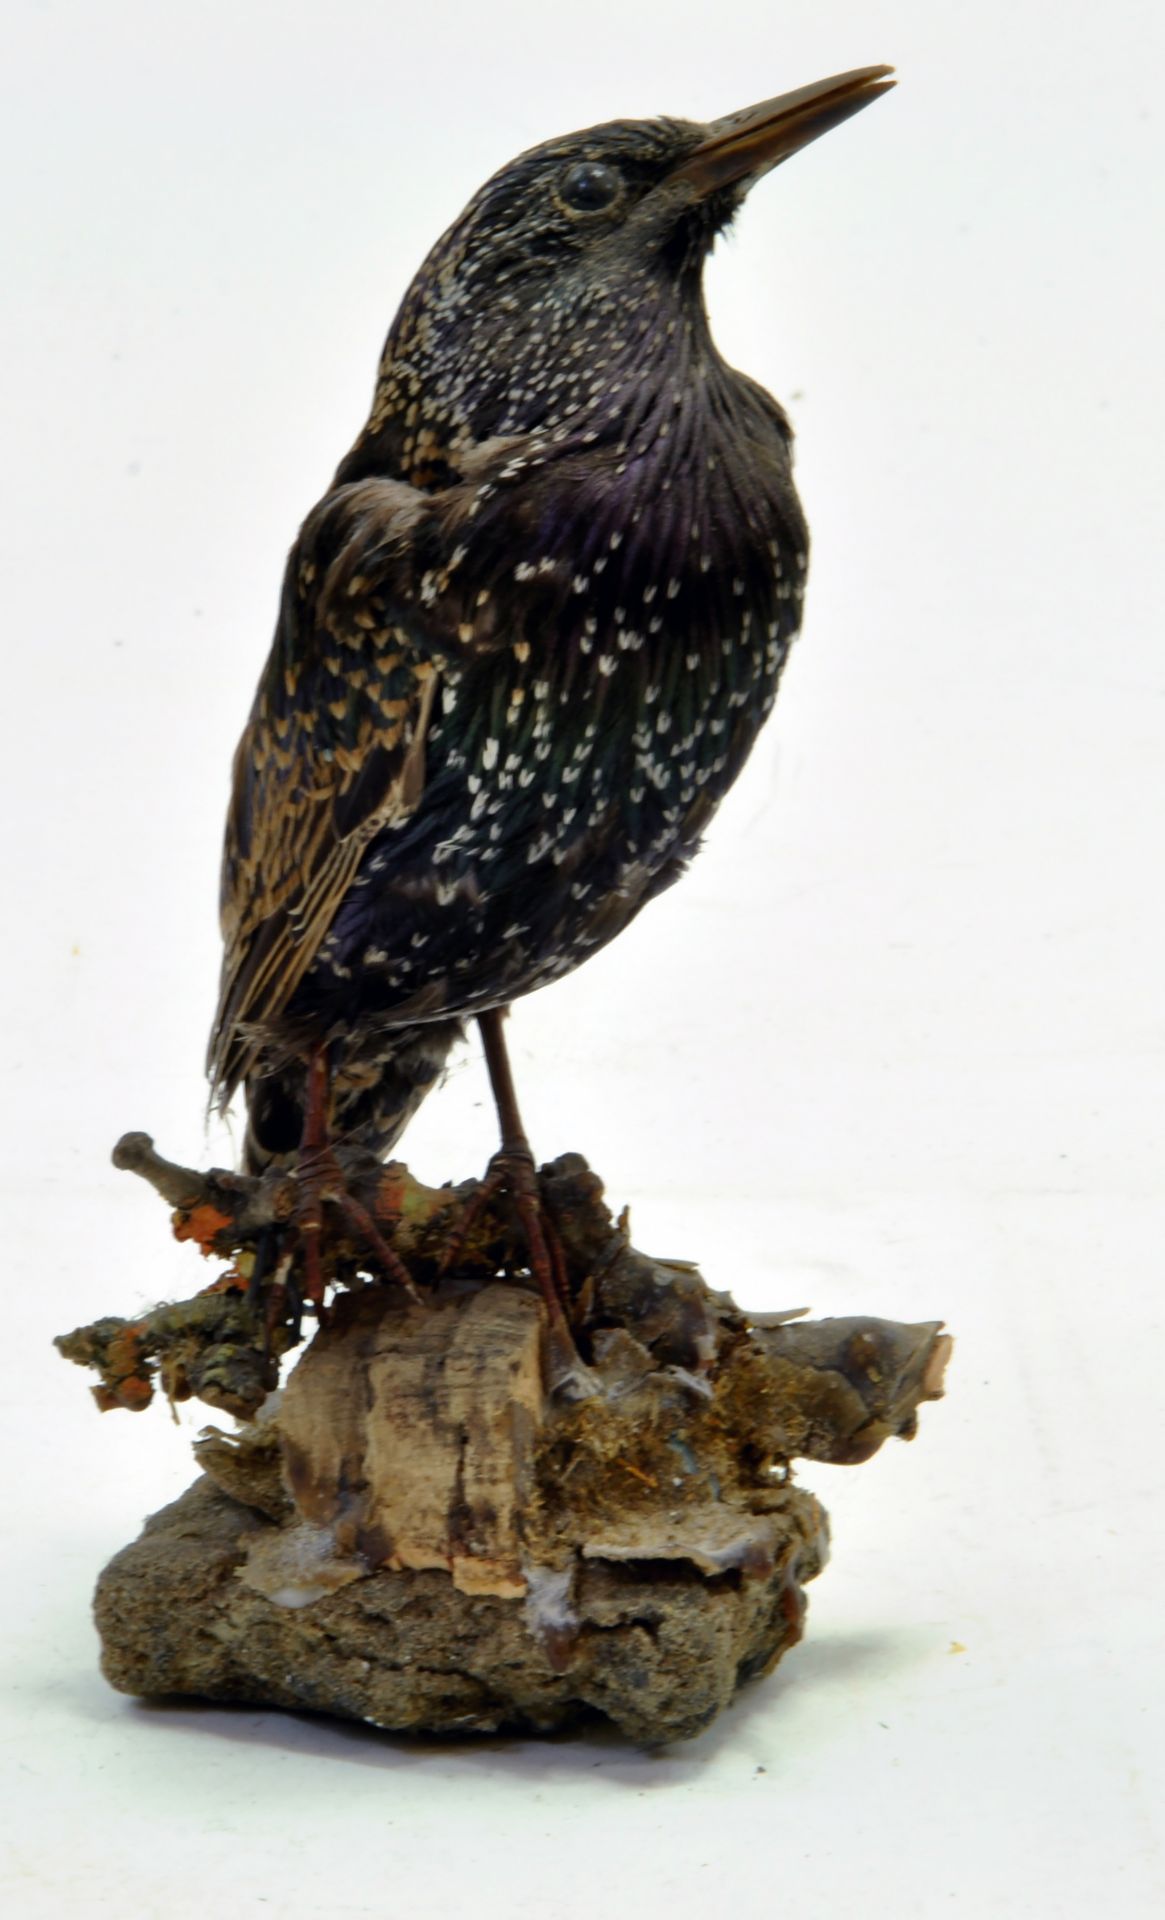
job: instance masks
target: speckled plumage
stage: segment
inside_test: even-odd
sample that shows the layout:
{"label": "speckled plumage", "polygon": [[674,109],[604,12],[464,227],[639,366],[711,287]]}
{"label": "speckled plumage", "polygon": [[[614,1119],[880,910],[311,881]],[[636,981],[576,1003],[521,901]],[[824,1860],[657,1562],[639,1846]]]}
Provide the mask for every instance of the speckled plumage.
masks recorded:
{"label": "speckled plumage", "polygon": [[[386,1151],[439,1071],[464,1015],[503,1005],[567,972],[613,937],[683,869],[768,715],[800,617],[808,538],[791,479],[790,428],[777,402],[719,357],[708,328],[701,283],[704,257],[755,177],[785,154],[730,168],[752,121],[619,123],[563,138],[518,158],[480,191],[419,271],[388,337],[371,418],[301,532],[288,562],[275,641],[236,760],[223,872],[224,973],[209,1066],[220,1099],[247,1082],[253,1163],[296,1146],[302,1118],[303,1063],[313,1045],[329,1043],[335,1128]],[[616,198],[599,208],[571,203],[612,189]]]}

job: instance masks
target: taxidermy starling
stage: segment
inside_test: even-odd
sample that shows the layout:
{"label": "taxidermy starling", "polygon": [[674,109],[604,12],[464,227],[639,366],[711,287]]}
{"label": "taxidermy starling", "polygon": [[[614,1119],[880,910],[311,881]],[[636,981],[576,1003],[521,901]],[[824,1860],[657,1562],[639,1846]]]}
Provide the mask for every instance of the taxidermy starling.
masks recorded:
{"label": "taxidermy starling", "polygon": [[318,1213],[324,1200],[348,1204],[330,1148],[342,1139],[385,1154],[436,1079],[467,1015],[480,1020],[503,1133],[490,1178],[516,1202],[537,1278],[552,1293],[529,1156],[510,1082],[501,1025],[508,1003],[565,974],[612,939],[684,869],[767,717],[800,619],[808,536],[791,477],[791,433],[782,407],[717,353],[704,307],[701,272],[710,249],[758,178],[892,86],[884,65],[837,76],[704,126],[676,120],[612,122],[522,153],[483,187],[419,270],[387,338],[371,418],[302,529],[289,558],[273,647],[236,757],[221,884],[225,961],[208,1067],[220,1103],[246,1086],[248,1168],[296,1158],[316,1179],[304,1220],[307,1291],[319,1300]]}

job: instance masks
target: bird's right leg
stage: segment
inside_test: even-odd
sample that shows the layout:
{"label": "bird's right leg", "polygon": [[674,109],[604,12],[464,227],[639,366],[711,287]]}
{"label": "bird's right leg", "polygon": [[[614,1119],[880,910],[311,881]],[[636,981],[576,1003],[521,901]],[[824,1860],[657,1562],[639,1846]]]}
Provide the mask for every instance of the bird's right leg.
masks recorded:
{"label": "bird's right leg", "polygon": [[479,1013],[478,1022],[501,1133],[501,1145],[449,1242],[443,1263],[446,1270],[456,1262],[472,1227],[485,1208],[504,1195],[510,1200],[524,1240],[530,1269],[545,1302],[548,1322],[548,1350],[553,1387],[578,1397],[596,1391],[595,1380],[579,1354],[569,1322],[569,1287],[565,1259],[559,1236],[542,1203],[534,1158],[520,1115],[504,1035],[505,1007]]}
{"label": "bird's right leg", "polygon": [[323,1312],[324,1284],[320,1254],[325,1188],[333,1160],[329,1138],[330,1077],[325,1047],[313,1050],[307,1072],[304,1126],[297,1164],[298,1195],[297,1220],[304,1257],[304,1292],[321,1317]]}
{"label": "bird's right leg", "polygon": [[367,1209],[350,1193],[342,1170],[330,1143],[330,1070],[325,1046],[314,1048],[308,1063],[303,1133],[297,1163],[298,1200],[296,1216],[303,1251],[305,1296],[314,1305],[318,1318],[323,1319],[324,1281],[320,1251],[325,1202],[336,1205],[387,1277],[396,1281],[417,1301],[421,1299],[406,1267],[390,1247]]}

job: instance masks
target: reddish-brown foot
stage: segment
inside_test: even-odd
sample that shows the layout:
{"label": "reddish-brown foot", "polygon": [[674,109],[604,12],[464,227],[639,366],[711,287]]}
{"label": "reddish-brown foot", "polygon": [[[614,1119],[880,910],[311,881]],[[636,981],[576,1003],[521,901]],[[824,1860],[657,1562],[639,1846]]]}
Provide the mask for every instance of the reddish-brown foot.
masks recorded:
{"label": "reddish-brown foot", "polygon": [[330,1147],[303,1146],[300,1151],[297,1168],[298,1199],[294,1218],[303,1250],[304,1274],[304,1294],[322,1320],[325,1287],[320,1250],[325,1205],[335,1206],[384,1279],[395,1281],[419,1304],[422,1298],[406,1266],[387,1242],[369,1211],[347,1189],[344,1173]]}
{"label": "reddish-brown foot", "polygon": [[528,1146],[511,1144],[494,1153],[485,1176],[448,1239],[441,1263],[441,1273],[449,1272],[459,1260],[474,1229],[486,1211],[508,1201],[530,1271],[541,1292],[547,1310],[547,1356],[550,1389],[571,1398],[582,1398],[598,1390],[596,1381],[579,1354],[569,1323],[570,1297],[565,1258],[558,1233],[542,1203],[534,1161]]}
{"label": "reddish-brown foot", "polygon": [[320,1247],[326,1205],[335,1206],[385,1278],[399,1283],[415,1301],[421,1300],[410,1273],[385,1239],[367,1209],[349,1192],[344,1175],[331,1145],[328,1121],[330,1098],[329,1072],[326,1050],[318,1048],[309,1062],[304,1130],[297,1161],[297,1195],[293,1222],[303,1253],[303,1297],[311,1303],[321,1324],[325,1319],[325,1284]]}

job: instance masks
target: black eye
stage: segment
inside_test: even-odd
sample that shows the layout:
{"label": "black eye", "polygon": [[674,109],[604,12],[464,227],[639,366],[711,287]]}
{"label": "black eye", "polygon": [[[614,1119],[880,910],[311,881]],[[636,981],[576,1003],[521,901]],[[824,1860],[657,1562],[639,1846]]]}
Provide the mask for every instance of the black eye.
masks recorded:
{"label": "black eye", "polygon": [[570,207],[581,212],[600,211],[612,204],[619,194],[622,184],[621,176],[616,168],[597,161],[584,160],[571,165],[563,175],[560,186],[561,199]]}

